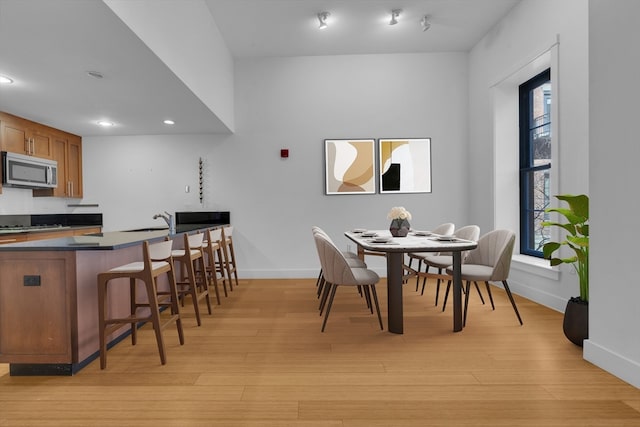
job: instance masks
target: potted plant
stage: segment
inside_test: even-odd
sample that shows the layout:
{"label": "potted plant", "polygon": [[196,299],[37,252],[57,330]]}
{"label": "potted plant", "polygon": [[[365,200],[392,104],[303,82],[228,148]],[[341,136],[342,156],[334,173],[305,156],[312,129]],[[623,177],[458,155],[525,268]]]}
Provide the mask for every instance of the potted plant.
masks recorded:
{"label": "potted plant", "polygon": [[[544,212],[555,212],[563,216],[568,222],[562,223],[550,221],[543,222],[543,226],[556,226],[562,228],[565,232],[565,239],[559,242],[548,242],[543,245],[543,257],[550,260],[551,267],[565,263],[573,266],[578,276],[580,292],[579,297],[573,297],[568,301],[564,317],[563,330],[568,339],[576,345],[583,346],[583,340],[588,338],[588,316],[589,282],[589,201],[588,195],[557,195],[556,198],[567,203],[569,207],[549,208]],[[573,255],[567,258],[554,257],[553,254],[564,246],[573,250]]]}

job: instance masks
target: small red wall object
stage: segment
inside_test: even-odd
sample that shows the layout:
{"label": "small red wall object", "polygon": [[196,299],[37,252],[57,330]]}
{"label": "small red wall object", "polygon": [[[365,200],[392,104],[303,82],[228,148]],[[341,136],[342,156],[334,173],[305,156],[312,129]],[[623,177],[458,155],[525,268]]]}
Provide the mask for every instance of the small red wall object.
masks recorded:
{"label": "small red wall object", "polygon": [[289,150],[287,149],[282,149],[281,148],[280,153],[281,158],[288,158],[289,156]]}

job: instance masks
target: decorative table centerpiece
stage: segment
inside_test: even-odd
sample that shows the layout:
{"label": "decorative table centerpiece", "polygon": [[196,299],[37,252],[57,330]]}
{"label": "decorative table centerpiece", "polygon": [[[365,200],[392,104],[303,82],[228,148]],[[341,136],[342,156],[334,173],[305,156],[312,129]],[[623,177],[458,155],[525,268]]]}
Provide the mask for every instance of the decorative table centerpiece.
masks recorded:
{"label": "decorative table centerpiece", "polygon": [[412,219],[410,212],[403,207],[393,207],[387,216],[391,221],[390,227],[389,229],[392,236],[397,237],[406,237],[410,229],[410,224],[408,220]]}

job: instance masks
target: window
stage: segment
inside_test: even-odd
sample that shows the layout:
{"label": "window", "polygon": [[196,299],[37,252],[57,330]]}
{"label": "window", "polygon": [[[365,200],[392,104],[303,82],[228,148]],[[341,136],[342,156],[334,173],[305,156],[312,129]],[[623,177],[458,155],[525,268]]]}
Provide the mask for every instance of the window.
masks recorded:
{"label": "window", "polygon": [[520,253],[534,256],[542,257],[542,245],[549,240],[549,231],[542,227],[542,222],[546,219],[544,211],[550,204],[551,136],[551,91],[550,68],[541,73],[519,86],[519,105],[520,153],[519,157],[520,185]]}

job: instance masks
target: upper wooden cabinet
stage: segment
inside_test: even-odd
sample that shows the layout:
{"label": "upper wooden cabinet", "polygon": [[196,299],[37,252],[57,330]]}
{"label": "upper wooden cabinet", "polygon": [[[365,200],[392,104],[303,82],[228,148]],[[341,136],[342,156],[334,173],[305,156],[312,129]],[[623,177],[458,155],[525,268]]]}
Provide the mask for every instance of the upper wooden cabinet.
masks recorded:
{"label": "upper wooden cabinet", "polygon": [[58,186],[54,189],[41,189],[33,190],[33,196],[48,196],[74,198],[83,198],[82,169],[82,140],[79,136],[40,124],[15,116],[0,111],[0,150],[56,160],[58,165]]}
{"label": "upper wooden cabinet", "polygon": [[52,128],[36,123],[5,113],[0,113],[0,143],[2,150],[44,158],[52,158]]}
{"label": "upper wooden cabinet", "polygon": [[55,135],[53,142],[53,148],[54,158],[58,163],[58,186],[53,192],[53,196],[76,198],[82,198],[83,194],[82,177],[82,150],[80,137],[66,134],[67,135]]}

